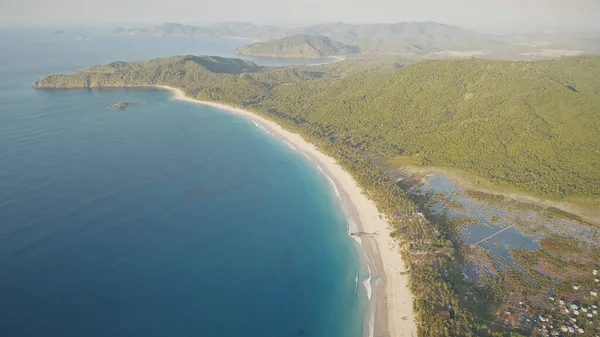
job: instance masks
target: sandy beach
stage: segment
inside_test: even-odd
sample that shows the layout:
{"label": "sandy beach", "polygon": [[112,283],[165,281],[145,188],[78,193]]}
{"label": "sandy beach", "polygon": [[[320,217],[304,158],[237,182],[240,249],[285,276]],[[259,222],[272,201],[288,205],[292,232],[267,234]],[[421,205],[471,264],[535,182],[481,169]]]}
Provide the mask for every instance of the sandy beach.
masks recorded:
{"label": "sandy beach", "polygon": [[386,219],[377,209],[373,202],[368,199],[349,173],[336,163],[334,159],[322,153],[313,145],[304,140],[300,135],[287,131],[275,123],[258,115],[245,110],[218,103],[197,100],[187,97],[182,90],[164,86],[156,86],[164,89],[172,91],[176,99],[207,105],[241,115],[255,122],[270,132],[274,136],[290,143],[299,151],[307,155],[314,163],[319,165],[327,176],[333,181],[338,192],[349,223],[350,231],[379,232],[375,237],[361,237],[360,241],[370,267],[371,275],[371,280],[378,280],[371,283],[372,291],[369,313],[365,320],[363,336],[388,336],[392,337],[407,336],[417,336],[413,310],[413,299],[408,284],[408,276],[401,273],[405,270],[405,264],[402,258],[397,244],[389,235],[390,231]]}

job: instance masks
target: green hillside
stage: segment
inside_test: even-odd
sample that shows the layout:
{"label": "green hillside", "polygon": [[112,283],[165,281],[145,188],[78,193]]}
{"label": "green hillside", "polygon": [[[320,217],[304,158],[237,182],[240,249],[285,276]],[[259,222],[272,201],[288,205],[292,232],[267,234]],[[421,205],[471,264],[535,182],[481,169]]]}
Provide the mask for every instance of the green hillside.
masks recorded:
{"label": "green hillside", "polygon": [[350,75],[340,79],[275,88],[275,110],[297,117],[301,117],[321,127],[332,136],[346,141],[355,146],[387,156],[400,154],[418,156],[424,165],[448,166],[464,169],[498,182],[504,182],[528,191],[546,195],[561,196],[578,194],[600,196],[600,57],[576,57],[557,60],[530,62],[515,62],[476,60],[446,60],[421,62],[387,74],[374,76]]}
{"label": "green hillside", "polygon": [[295,35],[271,41],[256,43],[240,47],[234,50],[234,54],[241,54],[258,56],[277,57],[314,58],[352,54],[358,52],[358,48],[345,45],[337,41],[328,38],[324,36],[319,36],[300,34],[302,35]]}

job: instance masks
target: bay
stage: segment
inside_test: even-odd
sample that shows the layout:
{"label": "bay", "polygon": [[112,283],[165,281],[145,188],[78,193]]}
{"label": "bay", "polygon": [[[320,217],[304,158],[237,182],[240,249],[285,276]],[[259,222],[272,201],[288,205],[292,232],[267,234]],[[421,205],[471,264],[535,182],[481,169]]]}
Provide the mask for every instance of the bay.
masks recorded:
{"label": "bay", "polygon": [[[307,159],[254,126],[251,121],[218,109],[174,100],[167,91],[151,88],[108,90],[35,90],[28,87],[37,77],[56,72],[67,73],[83,66],[120,60],[129,61],[179,54],[224,55],[245,41],[224,39],[195,39],[92,36],[92,41],[77,41],[71,36],[38,31],[2,32],[0,39],[0,183],[0,336],[295,336],[361,336],[365,296],[359,283],[357,251],[348,236],[344,215],[326,180]],[[118,100],[138,103],[123,110],[107,107]],[[262,64],[279,64],[294,60],[261,59]]]}

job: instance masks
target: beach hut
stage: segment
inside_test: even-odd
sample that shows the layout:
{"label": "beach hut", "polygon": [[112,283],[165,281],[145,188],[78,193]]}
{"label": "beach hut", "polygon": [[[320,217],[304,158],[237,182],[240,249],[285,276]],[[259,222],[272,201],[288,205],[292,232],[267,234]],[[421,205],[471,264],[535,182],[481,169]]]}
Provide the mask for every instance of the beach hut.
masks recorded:
{"label": "beach hut", "polygon": [[442,308],[439,308],[435,310],[436,314],[437,314],[447,319],[450,319],[451,317],[452,316],[450,311],[446,309]]}

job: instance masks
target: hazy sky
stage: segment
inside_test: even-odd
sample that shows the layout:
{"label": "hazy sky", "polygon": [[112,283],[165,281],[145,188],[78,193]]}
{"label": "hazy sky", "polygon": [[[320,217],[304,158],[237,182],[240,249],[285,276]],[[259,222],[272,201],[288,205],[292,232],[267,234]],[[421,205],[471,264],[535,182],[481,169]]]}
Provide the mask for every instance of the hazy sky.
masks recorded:
{"label": "hazy sky", "polygon": [[0,25],[55,25],[131,23],[131,24],[173,22],[197,24],[224,21],[247,21],[259,24],[297,25],[338,21],[357,23],[415,21],[433,21],[476,28],[516,27],[531,28],[542,26],[600,26],[600,0],[253,0],[249,1],[239,0],[0,0]]}

